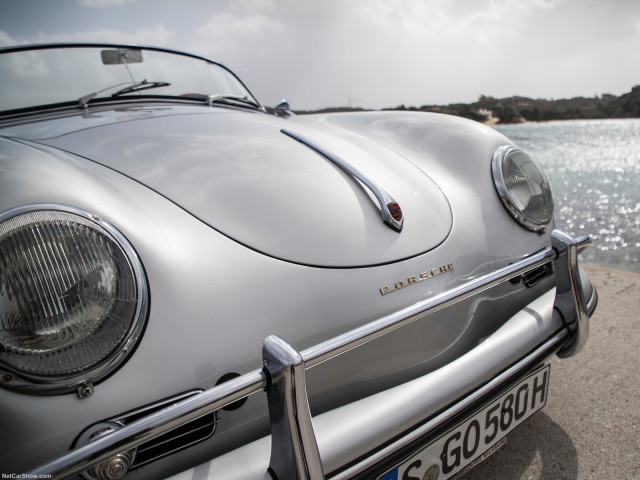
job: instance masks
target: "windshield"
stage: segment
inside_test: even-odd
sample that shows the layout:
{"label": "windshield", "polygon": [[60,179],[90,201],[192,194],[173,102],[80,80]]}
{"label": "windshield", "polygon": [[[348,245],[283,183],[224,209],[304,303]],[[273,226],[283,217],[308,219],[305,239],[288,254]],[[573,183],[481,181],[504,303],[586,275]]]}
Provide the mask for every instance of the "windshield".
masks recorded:
{"label": "windshield", "polygon": [[101,100],[115,98],[119,99],[144,96],[168,96],[200,99],[213,96],[246,99],[258,106],[260,105],[236,76],[224,67],[200,57],[159,49],[105,45],[75,46],[57,46],[21,47],[0,51],[0,111],[4,111],[71,102],[81,105]]}

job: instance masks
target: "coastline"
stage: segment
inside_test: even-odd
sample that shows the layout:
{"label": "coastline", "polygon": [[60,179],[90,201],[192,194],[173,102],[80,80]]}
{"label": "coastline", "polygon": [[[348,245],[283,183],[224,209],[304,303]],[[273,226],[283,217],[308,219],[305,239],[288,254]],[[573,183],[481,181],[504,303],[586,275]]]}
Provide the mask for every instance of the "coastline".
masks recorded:
{"label": "coastline", "polygon": [[520,121],[512,121],[502,122],[499,117],[493,117],[479,123],[490,126],[505,126],[529,124],[546,124],[563,123],[586,122],[623,122],[636,120],[640,120],[640,117],[626,118],[569,118],[561,119],[533,120],[523,119]]}

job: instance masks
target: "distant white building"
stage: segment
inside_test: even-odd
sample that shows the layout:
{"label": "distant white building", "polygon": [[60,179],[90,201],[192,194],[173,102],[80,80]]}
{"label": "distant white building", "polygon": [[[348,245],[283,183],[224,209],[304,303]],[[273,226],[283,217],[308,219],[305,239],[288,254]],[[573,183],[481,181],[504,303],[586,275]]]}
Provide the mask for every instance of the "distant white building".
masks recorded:
{"label": "distant white building", "polygon": [[483,108],[479,108],[475,113],[479,116],[481,120],[480,121],[485,124],[488,125],[493,125],[499,122],[501,120],[497,117],[494,117],[492,111],[488,109]]}

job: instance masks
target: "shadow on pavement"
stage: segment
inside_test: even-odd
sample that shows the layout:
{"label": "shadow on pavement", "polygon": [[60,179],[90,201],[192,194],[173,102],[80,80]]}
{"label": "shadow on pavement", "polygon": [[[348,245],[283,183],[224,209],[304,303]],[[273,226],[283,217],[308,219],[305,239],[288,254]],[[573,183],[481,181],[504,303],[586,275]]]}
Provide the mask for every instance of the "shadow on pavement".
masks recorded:
{"label": "shadow on pavement", "polygon": [[572,440],[562,428],[543,412],[539,412],[508,435],[506,445],[484,462],[460,478],[460,480],[483,480],[490,479],[513,480],[576,480],[578,476],[578,463],[577,452]]}

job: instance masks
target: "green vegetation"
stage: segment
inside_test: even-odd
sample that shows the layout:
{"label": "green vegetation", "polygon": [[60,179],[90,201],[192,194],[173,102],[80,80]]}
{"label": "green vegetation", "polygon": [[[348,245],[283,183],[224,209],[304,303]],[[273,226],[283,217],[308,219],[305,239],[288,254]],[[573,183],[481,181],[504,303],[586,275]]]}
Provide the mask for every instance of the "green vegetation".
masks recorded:
{"label": "green vegetation", "polygon": [[[580,119],[626,118],[640,118],[640,85],[632,88],[631,92],[618,96],[606,94],[592,98],[579,97],[559,100],[534,99],[517,96],[499,99],[493,97],[482,95],[477,102],[466,104],[459,103],[444,106],[432,105],[426,105],[419,107],[407,107],[403,105],[385,110],[428,111],[450,114],[488,123],[517,123],[527,121],[538,121]],[[301,114],[308,113],[325,113],[351,111],[362,111],[362,109],[343,107],[335,107],[312,112],[296,112]]]}

